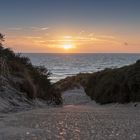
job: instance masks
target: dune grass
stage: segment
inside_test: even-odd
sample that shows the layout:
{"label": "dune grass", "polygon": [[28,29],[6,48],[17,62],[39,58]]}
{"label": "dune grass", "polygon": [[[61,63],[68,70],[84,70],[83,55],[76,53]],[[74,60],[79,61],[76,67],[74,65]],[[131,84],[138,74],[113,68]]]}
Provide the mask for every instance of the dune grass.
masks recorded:
{"label": "dune grass", "polygon": [[[61,104],[62,102],[61,95],[59,91],[55,89],[55,88],[51,83],[49,78],[50,74],[50,72],[43,66],[33,66],[29,58],[22,56],[19,54],[15,54],[12,50],[8,48],[4,48],[2,45],[2,41],[4,41],[4,37],[1,33],[0,35],[0,75],[6,77],[9,81],[14,87],[15,88],[24,93],[25,92],[29,98],[33,99],[36,98],[40,98],[42,99],[51,101],[56,103],[57,104]],[[22,82],[18,82],[16,84],[13,79],[16,78],[14,77],[22,79]]]}

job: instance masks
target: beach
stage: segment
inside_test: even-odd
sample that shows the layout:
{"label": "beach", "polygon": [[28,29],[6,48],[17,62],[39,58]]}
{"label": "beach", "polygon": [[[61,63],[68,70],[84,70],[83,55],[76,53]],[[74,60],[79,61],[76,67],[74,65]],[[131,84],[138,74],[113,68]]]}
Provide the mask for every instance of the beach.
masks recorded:
{"label": "beach", "polygon": [[[15,113],[5,114],[0,114],[0,140],[18,140],[18,139],[22,140],[26,139],[27,140],[53,140],[51,139],[58,140],[94,140],[92,139],[101,140],[113,140],[111,139],[120,140],[126,140],[124,139],[130,140],[139,139],[140,137],[139,128],[140,130],[140,104],[132,103],[122,105],[120,104],[113,104],[101,105],[97,104],[89,99],[84,93],[81,89],[75,89],[64,92],[63,97],[66,101],[63,106],[53,107],[37,108],[32,110]],[[78,93],[77,98],[79,95],[79,101],[71,101],[74,92]]]}

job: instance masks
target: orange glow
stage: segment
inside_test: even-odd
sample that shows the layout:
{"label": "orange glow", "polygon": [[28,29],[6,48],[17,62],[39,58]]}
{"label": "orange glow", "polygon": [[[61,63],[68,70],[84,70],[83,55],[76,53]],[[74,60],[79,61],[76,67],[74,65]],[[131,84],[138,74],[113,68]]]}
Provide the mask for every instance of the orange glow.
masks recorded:
{"label": "orange glow", "polygon": [[53,35],[55,34],[42,35],[38,34],[29,36],[23,35],[17,36],[19,35],[12,35],[6,36],[5,46],[10,47],[16,51],[17,52],[34,52],[43,53],[41,52],[48,53],[97,53],[118,52],[140,52],[140,46],[139,39],[138,37],[132,38],[125,38],[113,35],[112,36],[103,34],[104,35],[98,35],[89,33],[85,35],[77,34],[70,34],[70,32],[67,36],[67,34],[61,34]]}
{"label": "orange glow", "polygon": [[67,50],[74,48],[75,47],[71,44],[65,44],[64,43],[63,48]]}

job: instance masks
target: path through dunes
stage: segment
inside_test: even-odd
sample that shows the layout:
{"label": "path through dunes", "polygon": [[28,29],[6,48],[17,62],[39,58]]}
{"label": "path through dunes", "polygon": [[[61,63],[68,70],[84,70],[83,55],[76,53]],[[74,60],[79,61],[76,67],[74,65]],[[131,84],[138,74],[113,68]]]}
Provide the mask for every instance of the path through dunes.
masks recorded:
{"label": "path through dunes", "polygon": [[63,101],[63,105],[75,105],[89,103],[91,102],[90,96],[89,98],[84,91],[85,90],[81,87],[82,88],[78,89],[69,90],[65,92],[64,91],[62,95]]}
{"label": "path through dunes", "polygon": [[[71,98],[66,94],[62,96],[65,100],[65,105],[62,107],[53,107],[40,109],[36,109],[28,111],[10,114],[0,114],[0,140],[95,140],[93,139],[100,140],[113,140],[111,139],[119,140],[126,140],[140,139],[140,109],[139,104],[135,108],[133,104],[123,105],[116,105],[118,104],[110,105],[100,106],[89,100],[89,98],[85,96],[85,100],[83,96],[79,92],[80,98],[77,104],[75,100],[72,105]],[[75,90],[67,91],[72,95],[77,89]],[[77,96],[75,95],[78,99],[78,93]],[[67,99],[68,96],[70,100]]]}

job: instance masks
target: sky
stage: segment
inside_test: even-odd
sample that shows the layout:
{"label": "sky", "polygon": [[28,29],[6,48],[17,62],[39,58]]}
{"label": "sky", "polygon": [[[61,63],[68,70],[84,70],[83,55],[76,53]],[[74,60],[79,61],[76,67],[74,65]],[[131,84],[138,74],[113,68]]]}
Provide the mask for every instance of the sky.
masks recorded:
{"label": "sky", "polygon": [[0,0],[0,32],[4,34],[6,39],[5,40],[4,46],[12,48],[14,51],[19,52],[46,53],[140,53],[140,0],[23,0]]}

